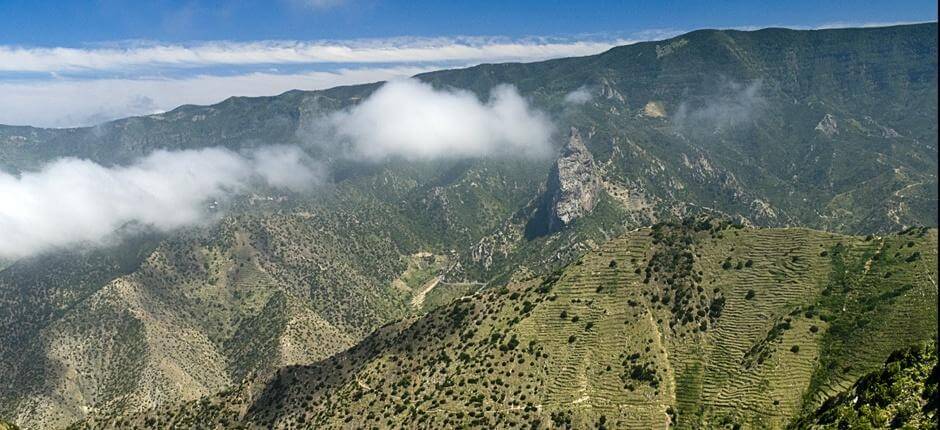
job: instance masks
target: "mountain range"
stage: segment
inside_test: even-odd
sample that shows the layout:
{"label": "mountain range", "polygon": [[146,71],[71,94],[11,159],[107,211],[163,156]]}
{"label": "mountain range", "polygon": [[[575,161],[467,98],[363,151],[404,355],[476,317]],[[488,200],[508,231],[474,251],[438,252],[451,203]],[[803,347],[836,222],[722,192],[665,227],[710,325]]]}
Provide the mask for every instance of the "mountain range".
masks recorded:
{"label": "mountain range", "polygon": [[63,157],[80,157],[105,166],[123,166],[154,151],[220,147],[243,152],[273,144],[298,146],[324,165],[328,178],[314,190],[294,191],[258,186],[231,198],[215,224],[124,235],[115,246],[55,250],[0,263],[0,416],[25,428],[96,426],[292,427],[499,425],[684,427],[719,426],[782,427],[815,409],[882,365],[892,352],[936,336],[937,117],[937,24],[929,23],[879,28],[824,30],[696,31],[670,39],[618,47],[598,55],[524,64],[488,64],[415,76],[440,91],[466,91],[483,100],[497,85],[512,85],[531,106],[552,120],[555,157],[349,158],[317,135],[323,118],[367,101],[383,83],[253,98],[232,98],[213,106],[183,106],[169,112],[69,130],[0,126],[0,169],[19,175]]}

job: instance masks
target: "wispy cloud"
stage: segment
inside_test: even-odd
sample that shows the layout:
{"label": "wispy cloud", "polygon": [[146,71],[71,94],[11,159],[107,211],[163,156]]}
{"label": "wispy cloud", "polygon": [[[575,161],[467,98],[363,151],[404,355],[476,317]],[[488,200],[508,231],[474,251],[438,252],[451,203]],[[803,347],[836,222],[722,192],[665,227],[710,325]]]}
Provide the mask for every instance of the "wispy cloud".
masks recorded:
{"label": "wispy cloud", "polygon": [[442,68],[468,66],[485,62],[526,61],[595,54],[632,40],[594,37],[584,39],[473,37],[426,38],[401,37],[397,38],[338,41],[302,41],[208,42],[188,45],[133,42],[113,43],[90,47],[25,47],[0,45],[0,124],[60,127],[86,126],[122,117],[160,112],[185,104],[212,104],[231,96],[255,96],[272,95],[293,89],[322,89],[336,86],[395,79]]}
{"label": "wispy cloud", "polygon": [[592,99],[593,95],[589,88],[582,86],[577,89],[565,95],[564,99],[565,103],[576,105],[580,105],[586,103]]}
{"label": "wispy cloud", "polygon": [[[168,110],[183,104],[212,104],[231,96],[252,96],[273,95],[292,89],[314,89],[399,78],[437,69],[468,66],[485,62],[528,61],[596,54],[615,46],[646,40],[658,40],[684,33],[677,29],[658,29],[634,33],[626,36],[596,35],[573,37],[535,37],[514,39],[502,37],[450,37],[434,38],[408,37],[335,41],[267,41],[239,42],[219,41],[190,44],[167,44],[148,42],[118,42],[82,47],[32,47],[0,45],[0,124],[30,125],[52,127],[86,126],[121,117],[148,114]],[[836,28],[906,24],[901,22],[879,23],[825,23],[814,27],[780,26],[794,28]],[[575,93],[568,101],[574,103],[583,99],[583,93]],[[324,6],[337,0],[318,0]]]}
{"label": "wispy cloud", "polygon": [[612,47],[633,42],[623,39],[597,41],[591,40],[553,40],[541,38],[510,40],[499,38],[396,38],[337,42],[263,41],[242,43],[236,42],[211,42],[194,45],[172,45],[154,44],[119,47],[61,48],[0,46],[0,72],[108,72],[157,67],[205,67],[218,66],[338,63],[345,64],[406,63],[504,61],[529,61],[552,58],[596,54]]}
{"label": "wispy cloud", "polygon": [[410,76],[435,69],[435,67],[420,67],[402,66],[335,70],[329,72],[275,73],[250,73],[227,76],[203,75],[175,78],[143,77],[139,78],[65,79],[20,80],[0,81],[0,124],[29,125],[45,127],[62,127],[87,126],[122,117],[151,114],[169,110],[183,104],[212,104],[233,96],[262,96],[278,94],[293,89],[319,89],[342,85],[380,81]]}
{"label": "wispy cloud", "polygon": [[679,106],[673,117],[673,124],[678,131],[694,136],[704,136],[720,132],[725,129],[746,126],[761,114],[768,103],[761,93],[762,81],[758,80],[744,84],[727,80],[720,83],[716,91],[712,94],[683,101]]}

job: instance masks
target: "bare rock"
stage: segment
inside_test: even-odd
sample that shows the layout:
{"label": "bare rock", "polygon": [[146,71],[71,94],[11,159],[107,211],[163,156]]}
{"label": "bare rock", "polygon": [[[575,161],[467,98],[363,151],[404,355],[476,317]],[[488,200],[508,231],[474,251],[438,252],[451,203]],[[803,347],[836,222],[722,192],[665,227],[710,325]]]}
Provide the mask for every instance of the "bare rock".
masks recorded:
{"label": "bare rock", "polygon": [[550,204],[549,231],[555,231],[569,224],[573,221],[591,212],[596,204],[601,187],[593,157],[584,144],[578,130],[572,126],[568,142],[562,149],[561,154],[552,168],[548,181],[548,189]]}
{"label": "bare rock", "polygon": [[827,137],[831,137],[835,135],[839,134],[838,125],[835,119],[832,114],[827,113],[818,123],[815,128],[815,130],[819,131]]}

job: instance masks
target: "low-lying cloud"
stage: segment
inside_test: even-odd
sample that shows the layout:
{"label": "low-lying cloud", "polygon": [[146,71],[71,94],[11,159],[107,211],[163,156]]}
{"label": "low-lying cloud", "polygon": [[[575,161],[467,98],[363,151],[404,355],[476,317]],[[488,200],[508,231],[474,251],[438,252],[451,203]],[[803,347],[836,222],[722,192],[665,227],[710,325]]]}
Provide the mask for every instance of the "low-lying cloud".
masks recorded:
{"label": "low-lying cloud", "polygon": [[710,96],[681,103],[673,117],[673,125],[681,132],[693,134],[706,134],[717,133],[725,129],[749,125],[758,116],[767,105],[767,100],[761,95],[762,81],[758,80],[747,84],[728,81],[722,83],[718,91]]}
{"label": "low-lying cloud", "polygon": [[545,114],[532,108],[513,86],[503,85],[492,88],[487,101],[483,102],[470,92],[459,90],[438,90],[427,84],[414,79],[387,82],[367,99],[351,109],[333,114],[326,118],[326,124],[339,140],[347,144],[353,156],[373,160],[396,157],[412,160],[500,156],[529,157],[542,157],[551,153],[552,124]]}
{"label": "low-lying cloud", "polygon": [[[38,170],[14,174],[0,172],[0,260],[21,258],[56,249],[88,245],[106,245],[119,236],[114,232],[147,229],[165,231],[206,224],[221,215],[211,205],[214,200],[222,201],[257,184],[300,191],[317,184],[324,176],[321,165],[296,146],[267,146],[243,154],[222,148],[174,151],[160,150],[124,166],[105,166],[85,159],[63,158],[50,163]],[[438,89],[414,79],[389,81],[356,106],[317,118],[313,131],[321,144],[329,146],[328,158],[338,157],[376,163],[392,158],[419,160],[494,157],[544,157],[551,154],[554,128],[547,115],[534,108],[511,85],[495,86],[484,101],[466,90]]]}
{"label": "low-lying cloud", "polygon": [[243,154],[221,148],[175,151],[157,151],[126,166],[106,167],[88,160],[69,158],[59,159],[34,172],[26,172],[17,177],[0,171],[0,258],[15,259],[67,246],[100,244],[112,238],[120,228],[137,226],[165,231],[208,222],[214,218],[210,206],[213,199],[222,199],[255,183],[301,191],[317,183],[320,177],[318,169],[297,147],[271,146]]}
{"label": "low-lying cloud", "polygon": [[565,103],[573,105],[580,105],[588,102],[593,99],[593,95],[587,87],[583,86],[575,90],[566,94],[564,98]]}

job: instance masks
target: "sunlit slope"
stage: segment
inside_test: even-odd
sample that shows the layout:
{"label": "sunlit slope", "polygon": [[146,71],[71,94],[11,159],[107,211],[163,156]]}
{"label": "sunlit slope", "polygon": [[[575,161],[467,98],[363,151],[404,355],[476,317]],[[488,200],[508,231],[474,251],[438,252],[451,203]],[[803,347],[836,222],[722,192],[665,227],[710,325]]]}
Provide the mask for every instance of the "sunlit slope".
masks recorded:
{"label": "sunlit slope", "polygon": [[542,427],[673,428],[729,427],[782,428],[805,409],[814,410],[826,397],[851,385],[860,376],[880,367],[892,351],[937,335],[936,230],[914,229],[900,234],[867,238],[844,236],[803,229],[744,229],[702,219],[681,225],[663,225],[635,231],[611,241],[551,276],[465,297],[422,317],[386,326],[350,350],[314,365],[283,368],[271,381],[243,385],[239,390],[143,416],[105,417],[83,424],[94,428],[133,423],[146,427],[234,424],[260,428],[334,427],[527,427],[538,422]]}

